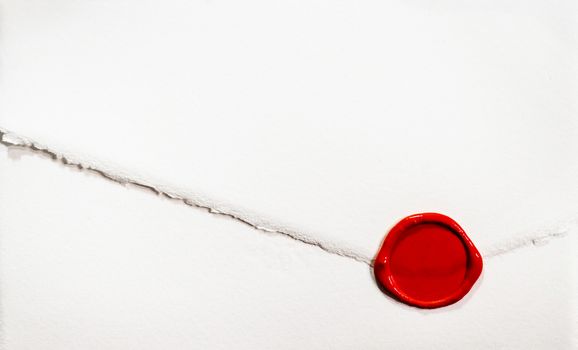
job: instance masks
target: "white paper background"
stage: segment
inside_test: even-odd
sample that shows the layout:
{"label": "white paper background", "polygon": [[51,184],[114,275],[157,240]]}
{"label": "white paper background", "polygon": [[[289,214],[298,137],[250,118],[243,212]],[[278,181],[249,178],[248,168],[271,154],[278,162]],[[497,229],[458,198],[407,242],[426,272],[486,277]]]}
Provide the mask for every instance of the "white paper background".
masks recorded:
{"label": "white paper background", "polygon": [[[482,251],[526,235],[550,223],[577,215],[578,162],[576,6],[572,1],[492,2],[369,2],[98,1],[3,1],[1,5],[1,126],[66,151],[206,197],[217,202],[372,257],[389,227],[406,214],[435,210],[455,217]],[[181,347],[200,344],[210,348],[247,347],[378,348],[409,343],[418,348],[449,347],[570,348],[573,288],[571,237],[536,250],[522,250],[486,263],[485,277],[470,299],[453,308],[428,314],[399,305],[378,292],[366,267],[283,238],[268,237],[237,224],[126,191],[39,159],[2,156],[2,269],[3,326],[7,348],[72,348]],[[147,238],[152,239],[133,254],[133,241]],[[174,231],[182,235],[183,241],[169,239]],[[149,255],[166,262],[157,266]]]}

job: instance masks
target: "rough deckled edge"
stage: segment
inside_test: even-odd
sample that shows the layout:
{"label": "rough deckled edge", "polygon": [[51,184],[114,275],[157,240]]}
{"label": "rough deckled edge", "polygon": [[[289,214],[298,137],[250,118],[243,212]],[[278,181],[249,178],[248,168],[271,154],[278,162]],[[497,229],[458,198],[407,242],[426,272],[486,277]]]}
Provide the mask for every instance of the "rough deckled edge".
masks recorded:
{"label": "rough deckled edge", "polygon": [[[373,259],[349,248],[339,247],[338,244],[313,238],[311,235],[280,227],[270,223],[266,224],[261,220],[231,208],[226,208],[202,198],[184,194],[161,185],[153,184],[136,176],[129,176],[85,160],[81,160],[71,155],[60,152],[27,138],[1,128],[0,129],[0,144],[8,147],[25,149],[31,152],[44,155],[65,166],[75,167],[80,170],[92,173],[111,181],[123,185],[131,185],[139,187],[166,198],[180,202],[185,205],[206,211],[211,214],[226,217],[249,226],[256,230],[263,232],[282,235],[305,244],[317,247],[328,253],[352,259],[373,267]],[[526,235],[509,240],[482,250],[483,258],[489,258],[502,255],[521,248],[533,245],[542,245],[552,239],[564,237],[572,227],[578,225],[578,220],[572,219]]]}
{"label": "rough deckled edge", "polygon": [[118,171],[111,170],[88,161],[81,160],[71,155],[60,152],[27,138],[1,128],[0,129],[0,144],[8,147],[25,149],[29,151],[47,156],[58,163],[92,173],[111,181],[123,185],[133,185],[148,190],[157,195],[180,202],[188,206],[207,211],[211,214],[229,218],[249,226],[256,230],[263,232],[282,235],[305,244],[317,247],[328,253],[352,259],[371,266],[371,258],[348,248],[340,247],[335,243],[319,240],[307,234],[284,228],[280,228],[273,224],[264,225],[261,220],[242,213],[236,210],[222,207],[207,200],[177,192],[164,186],[154,184],[134,176],[127,176]]}
{"label": "rough deckled edge", "polygon": [[517,235],[516,237],[498,244],[484,248],[482,254],[484,258],[490,258],[502,255],[518,249],[530,246],[541,246],[547,244],[550,240],[564,237],[569,234],[571,230],[577,226],[578,220],[574,219],[570,219],[559,222],[548,225],[540,229],[524,234]]}

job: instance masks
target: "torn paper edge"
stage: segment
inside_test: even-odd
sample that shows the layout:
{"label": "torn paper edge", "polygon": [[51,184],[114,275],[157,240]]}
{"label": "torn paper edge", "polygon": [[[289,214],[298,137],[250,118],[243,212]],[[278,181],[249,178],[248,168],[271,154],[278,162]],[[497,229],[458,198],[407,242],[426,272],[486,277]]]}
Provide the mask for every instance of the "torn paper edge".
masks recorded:
{"label": "torn paper edge", "polygon": [[305,244],[317,247],[328,253],[352,259],[371,266],[371,258],[342,244],[316,238],[312,235],[283,227],[231,208],[226,207],[214,201],[181,192],[164,185],[158,185],[137,176],[129,176],[118,170],[112,170],[104,166],[98,165],[93,162],[55,150],[23,136],[18,135],[0,127],[0,143],[9,148],[20,148],[39,154],[47,156],[55,162],[97,175],[110,181],[123,185],[132,185],[142,188],[160,196],[183,203],[188,206],[204,210],[211,214],[228,218],[249,226],[256,230],[267,233],[282,235]]}
{"label": "torn paper edge", "polygon": [[541,246],[545,245],[551,240],[565,237],[574,229],[578,226],[578,218],[572,218],[548,224],[539,229],[524,233],[517,234],[515,237],[495,245],[488,246],[481,250],[484,258],[490,258],[503,255],[510,252],[526,247],[535,246]]}
{"label": "torn paper edge", "polygon": [[[281,235],[302,243],[317,247],[328,253],[352,259],[373,267],[373,258],[348,247],[343,243],[333,242],[316,238],[311,234],[296,231],[246,213],[217,203],[200,196],[188,194],[172,189],[165,185],[160,185],[133,175],[129,176],[118,170],[113,170],[90,161],[55,150],[23,136],[18,135],[0,127],[0,144],[10,148],[18,148],[27,150],[33,153],[44,155],[61,164],[94,174],[113,182],[123,185],[133,185],[163,197],[180,202],[185,205],[206,211],[211,214],[228,218],[244,224],[262,232]],[[521,236],[481,249],[483,258],[490,258],[502,255],[524,247],[542,245],[553,239],[564,237],[571,228],[578,225],[578,219],[570,219]]]}

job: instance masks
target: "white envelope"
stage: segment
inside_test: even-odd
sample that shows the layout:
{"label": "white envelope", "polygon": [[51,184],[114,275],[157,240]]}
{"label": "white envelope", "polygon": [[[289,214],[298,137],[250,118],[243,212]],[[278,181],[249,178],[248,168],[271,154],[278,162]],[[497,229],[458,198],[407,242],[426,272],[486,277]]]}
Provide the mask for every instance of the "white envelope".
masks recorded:
{"label": "white envelope", "polygon": [[[571,1],[491,2],[219,1],[3,1],[0,34],[2,39],[0,125],[3,141],[0,204],[1,327],[6,348],[78,349],[173,348],[356,348],[481,349],[570,348],[578,346],[576,228],[578,208],[577,6]],[[380,292],[369,266],[388,230],[404,216],[421,212],[439,212],[453,217],[464,229],[485,258],[483,276],[464,300],[447,308],[425,311],[406,306]]]}

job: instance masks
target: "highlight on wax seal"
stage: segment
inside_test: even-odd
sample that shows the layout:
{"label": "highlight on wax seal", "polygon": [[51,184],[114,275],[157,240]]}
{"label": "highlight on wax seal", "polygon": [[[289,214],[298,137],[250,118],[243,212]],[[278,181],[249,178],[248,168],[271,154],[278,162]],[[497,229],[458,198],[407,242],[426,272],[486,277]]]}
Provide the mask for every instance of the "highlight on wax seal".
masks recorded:
{"label": "highlight on wax seal", "polygon": [[377,281],[385,290],[389,294],[400,301],[410,305],[422,308],[437,308],[452,304],[463,298],[470,290],[480,275],[483,267],[482,257],[463,229],[452,219],[445,215],[434,213],[422,213],[409,216],[403,219],[390,230],[383,243],[374,262],[374,273]]}

